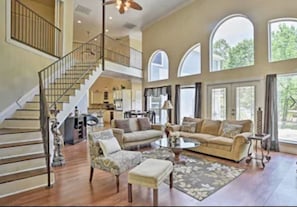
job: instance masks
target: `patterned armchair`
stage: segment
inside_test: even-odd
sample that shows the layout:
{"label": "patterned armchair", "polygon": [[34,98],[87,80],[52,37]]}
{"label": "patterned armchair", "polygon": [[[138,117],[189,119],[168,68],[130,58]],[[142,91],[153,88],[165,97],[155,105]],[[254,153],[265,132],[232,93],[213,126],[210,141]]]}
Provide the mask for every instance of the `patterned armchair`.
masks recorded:
{"label": "patterned armchair", "polygon": [[142,159],[142,153],[135,151],[122,150],[113,134],[112,129],[102,131],[90,132],[88,135],[88,142],[91,166],[90,171],[90,175],[89,182],[92,182],[94,168],[100,169],[111,173],[116,176],[116,180],[117,192],[119,192],[119,175],[128,170],[134,167],[140,163]]}

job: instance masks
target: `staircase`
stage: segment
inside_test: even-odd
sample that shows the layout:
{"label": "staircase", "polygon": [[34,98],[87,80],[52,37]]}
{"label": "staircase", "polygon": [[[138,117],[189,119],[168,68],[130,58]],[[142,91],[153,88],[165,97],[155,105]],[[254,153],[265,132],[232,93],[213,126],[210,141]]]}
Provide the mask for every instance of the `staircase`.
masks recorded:
{"label": "staircase", "polygon": [[[91,41],[81,46],[57,61],[53,64],[39,72],[42,88],[41,93],[35,94],[33,98],[29,100],[19,109],[17,109],[11,117],[5,119],[0,126],[0,198],[22,192],[41,187],[50,187],[55,181],[53,170],[47,161],[52,159],[51,157],[53,149],[50,139],[43,134],[43,130],[41,123],[43,119],[50,118],[48,111],[55,106],[60,111],[57,117],[58,122],[62,123],[71,112],[73,112],[74,106],[78,104],[81,96],[87,93],[90,87],[100,75],[102,71],[100,67],[100,50],[96,44],[96,55],[85,54],[86,48],[86,44],[90,44]],[[48,123],[46,131],[51,129]]]}

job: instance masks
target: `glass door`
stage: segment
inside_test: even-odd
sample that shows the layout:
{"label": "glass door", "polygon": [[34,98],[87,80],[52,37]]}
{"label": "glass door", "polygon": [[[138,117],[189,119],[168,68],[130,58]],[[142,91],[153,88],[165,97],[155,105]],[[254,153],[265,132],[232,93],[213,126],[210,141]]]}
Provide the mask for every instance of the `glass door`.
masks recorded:
{"label": "glass door", "polygon": [[253,82],[238,83],[234,83],[215,85],[208,86],[208,117],[214,120],[226,120],[224,119],[237,120],[250,119],[255,121],[255,115],[257,103],[256,92],[258,83],[253,81]]}

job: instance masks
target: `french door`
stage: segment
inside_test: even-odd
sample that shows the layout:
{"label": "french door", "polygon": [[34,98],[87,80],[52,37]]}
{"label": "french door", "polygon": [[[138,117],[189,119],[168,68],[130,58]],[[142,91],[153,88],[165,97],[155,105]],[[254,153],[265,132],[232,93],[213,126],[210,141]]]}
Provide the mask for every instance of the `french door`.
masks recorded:
{"label": "french door", "polygon": [[258,88],[258,81],[253,81],[251,82],[232,83],[224,84],[210,85],[207,87],[208,97],[207,103],[208,107],[207,112],[209,117],[213,120],[226,120],[224,119],[233,120],[238,120],[251,119],[255,124],[255,115],[258,104],[257,92]]}

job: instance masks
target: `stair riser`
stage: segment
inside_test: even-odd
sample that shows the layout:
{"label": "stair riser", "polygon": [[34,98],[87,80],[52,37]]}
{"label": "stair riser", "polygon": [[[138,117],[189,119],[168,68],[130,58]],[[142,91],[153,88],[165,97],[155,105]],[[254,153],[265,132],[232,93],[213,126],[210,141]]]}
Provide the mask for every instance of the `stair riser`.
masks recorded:
{"label": "stair riser", "polygon": [[[47,185],[47,174],[44,174],[40,175],[24,179],[18,180],[11,182],[0,184],[0,198],[19,193],[42,187],[46,187]],[[55,182],[54,173],[51,173],[51,184],[53,184]]]}
{"label": "stair riser", "polygon": [[0,176],[17,173],[29,170],[46,167],[45,158],[37,158],[39,159],[26,160],[13,163],[5,164],[1,165],[0,172]]}
{"label": "stair riser", "polygon": [[[80,79],[78,78],[86,79],[84,78],[88,79],[90,75],[88,74],[83,74],[85,75],[79,74],[62,74],[61,78],[63,78],[61,79],[65,78]],[[73,81],[76,82],[76,80]]]}
{"label": "stair riser", "polygon": [[40,113],[39,111],[16,111],[12,117],[13,118],[22,118],[35,119],[39,119]]}
{"label": "stair riser", "polygon": [[62,84],[50,84],[49,88],[55,88],[53,87],[60,88],[70,88],[71,86],[71,88],[79,90],[81,85],[80,84],[76,84],[72,85],[72,83],[64,83]]}
{"label": "stair riser", "polygon": [[12,134],[8,134],[0,135],[0,143],[2,144],[6,143],[23,142],[33,140],[42,140],[42,135],[40,131],[36,132],[30,132],[22,133]]}
{"label": "stair riser", "polygon": [[1,148],[0,151],[0,156],[2,159],[7,158],[13,157],[16,156],[20,156],[24,155],[40,153],[44,153],[44,150],[42,142],[41,144],[28,145],[22,146],[13,147],[7,148]]}
{"label": "stair riser", "polygon": [[40,129],[40,120],[4,120],[3,124],[4,128],[12,128],[29,129]]}
{"label": "stair riser", "polygon": [[[59,97],[60,98],[59,101],[64,102],[69,102],[69,96],[62,96],[64,97]],[[40,101],[40,97],[39,96],[35,96],[32,101]],[[55,96],[57,99],[58,97],[59,96]]]}
{"label": "stair riser", "polygon": [[[24,109],[39,109],[40,105],[39,102],[27,102],[26,104],[25,102]],[[61,110],[63,107],[63,103],[58,103],[57,102],[56,107]]]}
{"label": "stair riser", "polygon": [[[71,79],[67,79],[69,78],[65,79],[59,79],[55,80],[55,83],[72,83],[77,82]],[[84,81],[86,80],[82,79],[78,81],[78,83],[83,84],[86,82]]]}
{"label": "stair riser", "polygon": [[51,95],[56,96],[61,95],[65,93],[65,95],[74,96],[76,94],[76,90],[74,89],[68,90],[66,93],[65,90],[54,90],[46,89],[46,94],[47,96]]}
{"label": "stair riser", "polygon": [[71,70],[69,70],[64,73],[68,75],[69,74],[74,74],[79,75],[86,74],[91,75],[93,72],[93,70],[89,70],[87,73],[85,70],[80,70],[76,68],[77,69]]}

